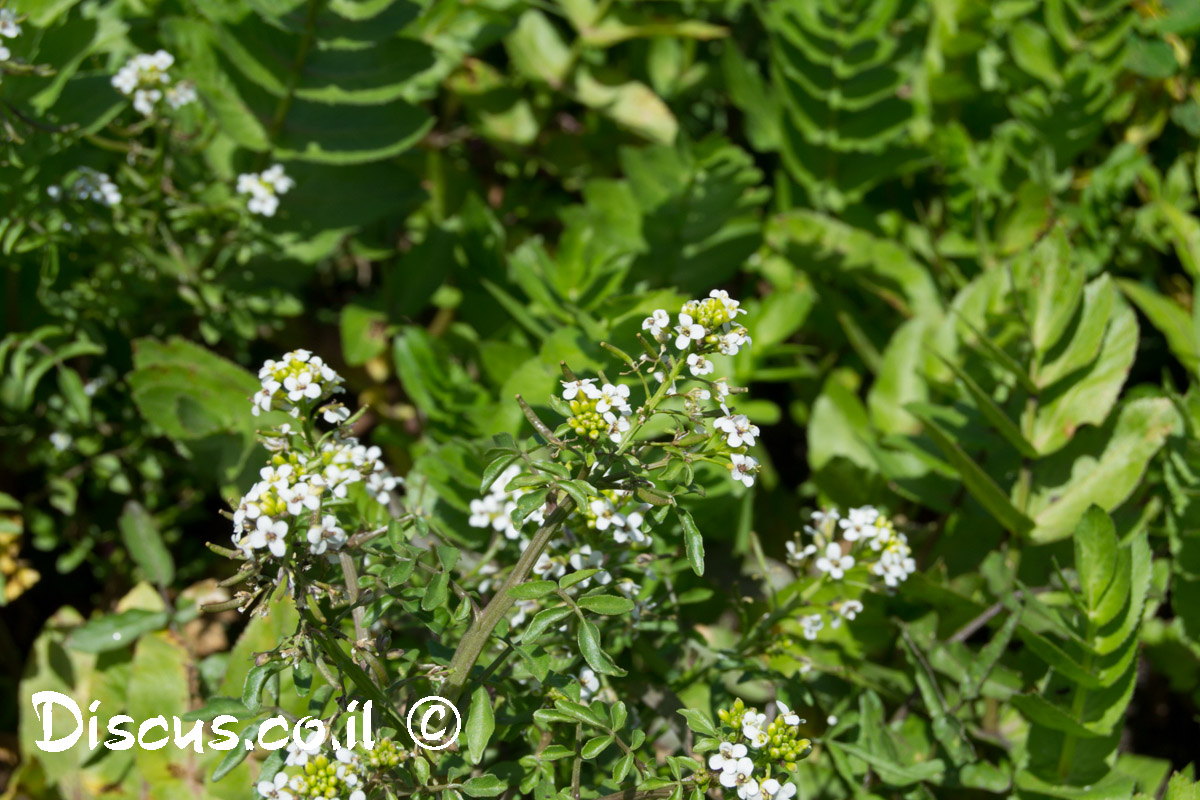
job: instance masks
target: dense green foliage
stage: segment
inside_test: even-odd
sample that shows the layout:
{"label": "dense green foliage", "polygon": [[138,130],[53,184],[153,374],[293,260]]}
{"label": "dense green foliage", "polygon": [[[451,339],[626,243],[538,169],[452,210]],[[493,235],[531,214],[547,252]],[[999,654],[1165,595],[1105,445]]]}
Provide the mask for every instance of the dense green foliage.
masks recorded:
{"label": "dense green foliage", "polygon": [[[343,727],[346,701],[373,699],[397,751],[362,773],[368,797],[757,798],[931,797],[1194,798],[1200,703],[1200,6],[1185,0],[10,0],[0,9],[0,798],[245,798],[283,766],[283,755],[156,750],[39,752],[31,694],[47,688],[102,702],[101,717],[236,714],[250,739],[269,714],[317,715]],[[229,547],[230,521],[268,463],[311,478],[314,460],[351,433],[380,453],[348,455],[362,472],[345,495],[323,494],[311,520],[331,544]],[[344,378],[346,419],[296,399],[302,425],[272,405],[252,416],[264,362],[298,350],[315,354]],[[411,748],[400,719],[415,699],[436,692],[455,699],[467,722],[459,747],[439,753]],[[632,389],[632,428],[586,393],[563,396],[574,375]],[[753,793],[708,760],[759,734]],[[391,492],[367,480],[382,462],[405,483]],[[689,313],[711,338],[674,342]],[[753,344],[727,347],[728,325],[744,325]],[[741,301],[713,319],[712,289]],[[658,308],[672,318],[661,336],[648,325]],[[748,420],[719,423],[724,399]]]}

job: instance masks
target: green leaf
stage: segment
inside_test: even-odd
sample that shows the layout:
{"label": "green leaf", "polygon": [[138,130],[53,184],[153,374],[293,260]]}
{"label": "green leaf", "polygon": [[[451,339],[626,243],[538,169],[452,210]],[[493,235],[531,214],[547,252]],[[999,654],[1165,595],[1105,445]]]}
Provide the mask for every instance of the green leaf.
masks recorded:
{"label": "green leaf", "polygon": [[1118,280],[1117,284],[1123,292],[1164,336],[1171,351],[1189,372],[1194,375],[1200,370],[1200,345],[1191,315],[1177,303],[1141,284],[1128,280]]}
{"label": "green leaf", "polygon": [[1116,572],[1118,541],[1111,519],[1099,506],[1092,505],[1084,513],[1074,530],[1073,540],[1075,556],[1075,564],[1086,606],[1090,609],[1095,609],[1112,581]]}
{"label": "green leaf", "polygon": [[572,613],[572,609],[566,605],[561,605],[546,609],[537,613],[522,633],[520,638],[521,642],[532,642],[539,636],[551,625],[560,621]]}
{"label": "green leaf", "polygon": [[1109,512],[1126,500],[1136,487],[1151,459],[1180,422],[1170,399],[1145,397],[1125,404],[1109,425],[1076,436],[1071,446],[1037,463],[1033,470],[1033,491],[1030,498],[1029,512],[1035,522],[1030,538],[1039,543],[1055,541],[1069,536],[1077,521],[1088,507],[1094,504]]}
{"label": "green leaf", "polygon": [[1083,301],[1072,322],[1072,326],[1067,335],[1047,356],[1047,361],[1041,365],[1036,376],[1037,386],[1044,389],[1077,372],[1086,368],[1094,362],[1102,346],[1115,299],[1111,281],[1107,275],[1103,275],[1088,284],[1083,291]]}
{"label": "green leaf", "polygon": [[265,664],[253,666],[247,674],[242,691],[241,701],[243,705],[252,712],[258,710],[261,705],[261,698],[263,690],[270,677],[284,668],[284,662],[273,661]]}
{"label": "green leaf", "polygon": [[471,778],[463,784],[462,789],[465,794],[471,797],[494,797],[502,793],[507,789],[508,785],[495,775],[487,774]]}
{"label": "green leaf", "polygon": [[976,406],[997,431],[1024,456],[1032,458],[1038,456],[1035,448],[1027,441],[1017,425],[971,377],[967,372],[951,360],[943,358],[942,360],[964,386],[974,401]]}
{"label": "green leaf", "polygon": [[128,647],[137,641],[144,634],[165,628],[169,620],[168,615],[164,612],[141,609],[131,609],[126,611],[96,618],[73,630],[67,638],[67,645],[75,650],[90,653],[99,653]]}
{"label": "green leaf", "polygon": [[866,762],[873,768],[884,783],[901,787],[924,781],[933,781],[945,771],[945,764],[939,758],[911,765],[903,765],[886,759],[861,747],[844,742],[829,742],[830,749],[835,748],[847,754],[861,759]]}
{"label": "green leaf", "polygon": [[421,609],[427,611],[432,611],[444,605],[448,597],[449,574],[445,572],[438,572],[432,576],[421,599]]}
{"label": "green leaf", "polygon": [[542,488],[523,495],[518,498],[516,504],[516,508],[512,514],[512,518],[515,524],[519,524],[535,511],[545,505],[549,492],[549,488]]}
{"label": "green leaf", "polygon": [[613,735],[609,734],[591,738],[585,743],[581,749],[581,756],[586,760],[591,760],[599,756],[613,741]]}
{"label": "green leaf", "polygon": [[630,613],[634,606],[634,602],[627,597],[613,595],[602,594],[598,595],[591,595],[579,598],[577,604],[583,609],[604,615],[614,615]]}
{"label": "green leaf", "polygon": [[518,600],[524,600],[540,598],[554,591],[559,587],[555,581],[541,580],[529,581],[513,587],[508,590],[508,595]]}
{"label": "green leaf", "polygon": [[1035,527],[1033,522],[1012,505],[1009,499],[977,462],[966,454],[953,439],[934,419],[923,406],[913,404],[908,409],[925,424],[925,432],[934,442],[958,471],[966,487],[993,516],[1001,524],[1007,529],[1022,536]]}
{"label": "green leaf", "polygon": [[708,715],[701,711],[696,709],[680,709],[676,712],[685,717],[688,728],[694,732],[705,736],[709,736],[713,737],[717,736],[717,730]]}
{"label": "green leaf", "polygon": [[511,463],[517,459],[517,454],[511,454],[493,460],[484,470],[480,485],[480,493],[485,494],[490,490],[492,485],[499,476]]}
{"label": "green leaf", "polygon": [[552,22],[540,10],[528,9],[520,16],[513,31],[504,41],[514,70],[528,78],[558,88],[562,86],[573,61],[571,52]]}
{"label": "green leaf", "polygon": [[150,580],[161,587],[169,586],[173,580],[175,572],[173,560],[162,539],[154,519],[137,501],[128,501],[125,506],[119,522],[123,541],[134,560]]}
{"label": "green leaf", "polygon": [[703,538],[690,513],[682,508],[676,507],[675,511],[683,530],[687,557],[694,573],[699,576],[703,575],[705,570]]}
{"label": "green leaf", "polygon": [[625,671],[616,666],[609,656],[604,652],[601,646],[599,630],[595,624],[588,620],[580,620],[577,639],[581,652],[590,667],[597,673],[616,676],[624,675]]}
{"label": "green leaf", "polygon": [[479,687],[473,692],[466,727],[467,744],[471,763],[479,764],[483,756],[489,741],[495,728],[495,721],[490,697],[485,687]]}
{"label": "green leaf", "polygon": [[1030,435],[1031,442],[1041,455],[1047,455],[1060,449],[1075,436],[1080,427],[1086,424],[1100,425],[1107,418],[1127,377],[1135,356],[1138,342],[1138,330],[1135,313],[1122,302],[1114,311],[1104,336],[1099,354],[1082,376],[1070,383],[1069,387],[1053,393],[1051,398],[1038,407]]}

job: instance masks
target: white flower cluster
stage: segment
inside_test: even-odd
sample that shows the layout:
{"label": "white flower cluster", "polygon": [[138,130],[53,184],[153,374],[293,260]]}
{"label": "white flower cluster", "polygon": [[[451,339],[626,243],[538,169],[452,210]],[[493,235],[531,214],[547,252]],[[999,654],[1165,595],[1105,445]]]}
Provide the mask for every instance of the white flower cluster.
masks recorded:
{"label": "white flower cluster", "polygon": [[[252,413],[257,416],[263,412],[278,409],[287,411],[294,417],[298,418],[304,405],[311,407],[320,401],[343,391],[343,379],[319,357],[303,349],[286,353],[280,361],[269,360],[264,363],[258,374],[262,387],[254,396]],[[337,424],[347,418],[340,405],[325,409],[324,417],[328,423]]]}
{"label": "white flower cluster", "polygon": [[[506,539],[515,541],[521,537],[521,528],[512,520],[512,514],[517,508],[517,499],[533,490],[529,488],[518,488],[510,491],[505,487],[522,472],[519,464],[513,464],[504,470],[491,485],[488,495],[471,501],[469,523],[470,527],[483,528],[490,528],[498,532],[503,532]],[[540,508],[533,511],[525,520],[540,526],[544,521],[544,514]]]}
{"label": "white flower cluster", "polygon": [[798,793],[795,785],[771,776],[770,771],[775,762],[780,761],[790,764],[806,756],[811,746],[810,741],[799,736],[799,725],[805,722],[782,702],[777,702],[777,715],[769,725],[764,715],[751,708],[743,708],[739,700],[732,710],[721,712],[722,720],[733,727],[736,732],[732,740],[719,742],[717,751],[709,757],[708,767],[717,773],[720,785],[735,792],[739,800],[789,800]]}
{"label": "white flower cluster", "polygon": [[380,461],[381,452],[378,447],[366,447],[350,436],[343,440],[327,442],[318,456],[306,458],[295,452],[273,456],[272,465],[260,469],[260,479],[243,498],[234,514],[233,542],[250,558],[256,551],[265,549],[278,559],[287,555],[290,533],[302,534],[310,553],[316,555],[340,549],[349,538],[334,514],[324,513],[323,503],[347,499],[350,485],[363,482],[369,494],[382,505],[389,504],[392,493],[403,481],[392,475]]}
{"label": "white flower cluster", "polygon": [[[408,758],[408,754],[388,737],[378,741],[373,749],[364,754],[350,749],[336,747],[333,760],[320,752],[324,737],[315,732],[302,746],[293,740],[288,742],[284,769],[276,773],[271,780],[260,780],[256,787],[258,796],[270,800],[316,800],[320,798],[333,798],[349,800],[366,800],[366,785],[372,775],[391,770]],[[286,768],[295,768],[293,773],[286,772]]]}
{"label": "white flower cluster", "polygon": [[89,167],[79,167],[79,175],[71,188],[71,195],[79,200],[89,200],[110,207],[120,204],[123,198],[119,189],[107,174],[99,172]]}
{"label": "white flower cluster", "polygon": [[132,57],[113,77],[111,83],[122,94],[132,97],[134,108],[145,116],[150,116],[163,99],[173,109],[178,109],[197,100],[195,86],[189,81],[174,82],[168,71],[174,65],[174,56],[162,49],[152,54],[139,54]]}
{"label": "white flower cluster", "polygon": [[673,337],[675,348],[681,351],[690,351],[686,361],[692,376],[701,377],[713,372],[713,366],[703,354],[718,352],[727,355],[736,355],[742,347],[752,343],[745,328],[736,323],[736,317],[747,312],[723,290],[713,290],[706,300],[689,301],[682,306],[677,316],[677,324],[672,327],[670,315],[663,309],[658,309],[642,322],[642,330],[647,331],[657,342],[666,342]]}
{"label": "white flower cluster", "polygon": [[[17,15],[12,9],[6,8],[0,8],[0,40],[5,39],[14,39],[21,35],[22,29],[20,25],[17,21]],[[0,41],[0,62],[10,61],[12,55],[11,50]]]}
{"label": "white flower cluster", "polygon": [[268,217],[274,216],[280,203],[279,197],[294,187],[295,181],[285,174],[283,166],[276,164],[261,172],[240,174],[237,181],[237,193],[250,197],[246,208],[252,213]]}
{"label": "white flower cluster", "polygon": [[628,386],[605,383],[597,387],[597,379],[579,379],[562,382],[562,396],[572,412],[566,423],[580,436],[593,442],[603,436],[615,444],[619,444],[630,429],[629,417],[634,413],[629,401],[630,391]]}
{"label": "white flower cluster", "polygon": [[[871,505],[849,510],[843,519],[836,509],[812,512],[812,523],[804,528],[813,539],[803,547],[794,541],[787,543],[788,563],[798,567],[806,566],[810,560],[817,571],[832,581],[840,581],[856,566],[867,567],[869,574],[879,577],[888,588],[895,588],[916,570],[916,565],[906,536],[898,531],[889,519]],[[863,609],[862,602],[854,598],[833,603],[831,625],[835,629],[845,620],[853,620]],[[822,613],[812,613],[799,618],[803,634],[807,640],[815,640],[826,622]]]}

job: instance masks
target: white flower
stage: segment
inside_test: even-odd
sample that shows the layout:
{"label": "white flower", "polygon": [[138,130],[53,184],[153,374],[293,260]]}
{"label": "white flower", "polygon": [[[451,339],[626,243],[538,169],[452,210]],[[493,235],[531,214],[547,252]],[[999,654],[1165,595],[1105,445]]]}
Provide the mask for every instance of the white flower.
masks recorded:
{"label": "white flower", "polygon": [[581,391],[587,396],[589,395],[589,390],[594,390],[594,384],[597,379],[579,379],[571,382],[564,381],[560,382],[563,388],[562,398],[569,401],[576,398]]}
{"label": "white flower", "polygon": [[837,543],[831,543],[826,547],[825,555],[817,559],[816,564],[817,569],[828,574],[833,580],[839,580],[844,577],[845,571],[853,567],[856,561],[850,554],[842,555],[841,545]]}
{"label": "white flower", "polygon": [[261,797],[273,800],[292,800],[292,794],[286,790],[289,777],[285,772],[281,771],[275,774],[272,781],[260,781],[257,785],[257,792]]}
{"label": "white flower", "polygon": [[11,38],[15,38],[20,35],[22,30],[20,25],[16,21],[16,12],[9,8],[0,8],[0,37]]}
{"label": "white flower", "polygon": [[631,426],[628,418],[624,416],[617,416],[610,412],[605,412],[602,418],[608,423],[607,434],[612,442],[619,444],[622,440],[625,434],[630,430]]}
{"label": "white flower", "polygon": [[603,531],[614,525],[622,527],[625,521],[624,516],[617,512],[616,508],[607,500],[603,498],[598,498],[591,501],[589,507],[592,513],[596,516],[595,523],[596,530]]}
{"label": "white flower", "polygon": [[543,552],[539,557],[532,570],[546,580],[556,580],[564,576],[566,572],[566,565],[559,561],[550,557],[547,553]]}
{"label": "white flower", "polygon": [[841,519],[838,523],[846,540],[853,542],[859,540],[868,541],[873,539],[880,533],[880,529],[875,524],[880,515],[876,509],[870,506],[866,506],[849,510],[847,519]]}
{"label": "white flower", "polygon": [[816,639],[820,630],[824,627],[824,622],[823,617],[819,614],[812,614],[801,618],[801,623],[804,635],[806,639],[811,641]]}
{"label": "white flower", "polygon": [[168,88],[165,95],[168,104],[171,108],[176,110],[186,105],[196,102],[198,97],[194,84],[189,81],[183,81]]}
{"label": "white flower", "polygon": [[829,715],[827,718],[827,724],[832,727],[838,723],[838,717],[835,715]]}
{"label": "white flower", "polygon": [[625,416],[631,415],[632,410],[628,402],[630,391],[629,387],[625,385],[619,385],[605,384],[596,396],[596,411],[602,414],[614,409]]}
{"label": "white flower", "polygon": [[110,207],[120,204],[123,198],[116,184],[112,182],[108,175],[87,167],[80,167],[79,176],[72,186],[71,191],[75,198],[81,200],[89,200]]}
{"label": "white flower", "polygon": [[339,425],[345,422],[351,415],[349,409],[339,404],[326,406],[322,410],[322,416],[325,422],[335,425]]}
{"label": "white flower", "polygon": [[743,757],[726,764],[722,770],[719,781],[723,787],[730,788],[736,788],[738,797],[742,800],[758,797],[760,790],[758,783],[752,779],[753,763],[749,757]]}
{"label": "white flower", "polygon": [[748,752],[746,746],[740,743],[726,742],[721,742],[717,752],[711,755],[708,762],[710,769],[717,771],[724,771],[727,763],[736,766],[739,760],[747,756]]}
{"label": "white flower", "polygon": [[325,515],[319,524],[313,525],[308,529],[306,537],[310,545],[310,552],[316,555],[324,554],[328,549],[339,550],[347,540],[346,532],[337,525],[337,519],[332,515]]}
{"label": "white flower", "polygon": [[73,437],[69,434],[62,431],[53,431],[48,438],[50,443],[57,452],[62,452],[68,449],[73,442]]}
{"label": "white flower", "polygon": [[813,543],[800,548],[797,542],[793,541],[786,542],[787,560],[792,563],[798,563],[817,552],[818,548]]}
{"label": "white flower", "polygon": [[134,56],[113,76],[111,83],[122,94],[133,97],[134,108],[147,117],[153,113],[156,106],[164,97],[163,88],[167,89],[168,103],[182,105],[194,100],[195,93],[190,84],[171,87],[171,79],[167,72],[174,62],[174,57],[163,49],[153,54],[139,54]]}
{"label": "white flower", "polygon": [[687,363],[690,371],[693,376],[698,377],[712,373],[715,368],[714,364],[703,356],[695,353],[690,353],[687,358]]}
{"label": "white flower", "polygon": [[599,679],[591,668],[584,668],[579,675],[579,681],[581,688],[581,699],[586,702],[599,691],[600,685]]}
{"label": "white flower", "polygon": [[781,784],[774,778],[768,778],[760,783],[760,788],[764,796],[770,800],[789,800],[796,795],[797,789],[794,784],[789,783]]}
{"label": "white flower", "polygon": [[279,197],[294,187],[294,180],[286,175],[281,164],[276,164],[260,173],[246,173],[239,175],[237,182],[237,193],[250,196],[247,207],[250,212],[264,216],[273,217],[279,205]]}
{"label": "white flower", "polygon": [[769,738],[765,730],[766,724],[766,715],[757,713],[750,709],[742,715],[742,734],[755,749],[760,749],[768,743]]}
{"label": "white flower", "polygon": [[704,327],[698,324],[694,323],[693,319],[688,313],[679,313],[679,320],[680,324],[676,327],[677,336],[675,342],[676,349],[685,350],[691,345],[693,341],[702,341],[706,335]]}
{"label": "white flower", "polygon": [[797,726],[802,722],[801,718],[784,703],[781,701],[777,701],[777,712],[779,717],[783,719],[784,723],[790,726]]}
{"label": "white flower", "polygon": [[739,301],[731,299],[726,290],[712,290],[709,294],[710,298],[719,300],[728,312],[730,317],[733,318],[738,314],[743,314],[748,313],[743,309],[741,309]]}
{"label": "white flower", "polygon": [[288,484],[288,478],[293,473],[293,469],[292,465],[286,463],[277,467],[267,466],[260,469],[260,476],[262,480],[270,484],[282,483],[285,488]]}
{"label": "white flower", "polygon": [[835,606],[837,613],[831,620],[831,627],[835,628],[839,628],[844,619],[849,620],[855,619],[858,613],[862,611],[863,607],[862,603],[857,600],[849,600]]}
{"label": "white flower", "polygon": [[738,354],[741,347],[751,345],[751,340],[745,330],[740,328],[724,334],[720,336],[719,343],[719,349],[722,354],[733,356]]}
{"label": "white flower", "polygon": [[660,340],[663,333],[670,325],[670,318],[667,312],[662,309],[658,309],[653,312],[651,316],[645,319],[642,324],[642,330],[648,330],[656,340]]}
{"label": "white flower", "polygon": [[714,422],[714,427],[727,433],[726,441],[728,445],[733,448],[744,446],[754,446],[756,439],[760,433],[759,428],[751,423],[744,414],[722,416]]}
{"label": "white flower", "polygon": [[858,600],[848,600],[841,604],[838,610],[841,616],[848,620],[854,620],[858,614],[863,610],[863,604]]}
{"label": "white flower", "polygon": [[759,467],[758,461],[753,457],[746,455],[735,453],[730,456],[732,468],[732,476],[734,480],[739,481],[748,488],[753,486]]}
{"label": "white flower", "polygon": [[276,557],[281,558],[286,554],[287,548],[285,539],[288,529],[287,523],[283,520],[275,521],[265,515],[258,517],[254,530],[250,533],[248,545],[255,550],[266,548]]}

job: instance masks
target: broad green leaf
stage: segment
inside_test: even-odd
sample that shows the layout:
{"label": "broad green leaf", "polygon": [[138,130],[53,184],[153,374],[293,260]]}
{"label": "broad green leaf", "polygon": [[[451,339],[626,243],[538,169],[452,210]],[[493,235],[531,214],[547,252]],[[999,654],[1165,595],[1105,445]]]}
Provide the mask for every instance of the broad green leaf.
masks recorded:
{"label": "broad green leaf", "polygon": [[585,619],[579,622],[577,639],[580,651],[591,668],[597,673],[618,676],[624,675],[625,671],[615,665],[612,660],[602,649],[600,633],[596,625],[590,621]]}
{"label": "broad green leaf", "polygon": [[494,797],[504,792],[509,786],[498,777],[491,774],[485,774],[468,779],[462,786],[463,793],[470,797]]}
{"label": "broad green leaf", "polygon": [[128,501],[125,506],[119,522],[123,542],[133,558],[149,580],[161,587],[170,586],[174,578],[175,570],[173,560],[163,541],[154,518],[137,501]]}
{"label": "broad green leaf", "polygon": [[1048,354],[1036,377],[1037,386],[1044,389],[1093,364],[1104,340],[1114,301],[1114,294],[1109,276],[1103,275],[1088,284],[1084,289],[1083,302],[1072,321],[1072,326],[1067,333],[1066,344],[1062,341]]}
{"label": "broad green leaf", "polygon": [[1114,578],[1117,562],[1118,540],[1111,520],[1101,507],[1093,505],[1084,512],[1074,530],[1073,540],[1075,555],[1075,564],[1086,606],[1090,609],[1095,609]]}
{"label": "broad green leaf", "polygon": [[600,755],[613,741],[614,737],[611,734],[594,737],[585,742],[581,749],[581,756],[585,759],[589,760],[594,759]]}
{"label": "broad green leaf", "polygon": [[1082,375],[1064,388],[1048,394],[1050,398],[1038,406],[1031,431],[1031,442],[1041,455],[1051,454],[1066,445],[1084,424],[1103,424],[1113,406],[1126,379],[1136,353],[1138,338],[1138,329],[1135,314],[1125,305],[1120,303],[1113,313],[1104,337],[1099,354]]}
{"label": "broad green leaf", "polygon": [[1030,498],[1029,512],[1035,523],[1030,538],[1042,544],[1070,536],[1076,522],[1089,506],[1095,504],[1108,511],[1117,507],[1133,492],[1151,459],[1180,422],[1170,400],[1163,398],[1142,398],[1127,403],[1105,428],[1093,429],[1076,437],[1071,446],[1036,464],[1033,470],[1033,491]]}
{"label": "broad green leaf", "polygon": [[553,592],[559,587],[555,581],[541,580],[535,581],[528,581],[513,587],[508,590],[508,595],[518,600],[537,599]]}
{"label": "broad green leaf", "polygon": [[634,602],[627,597],[605,594],[580,597],[577,603],[583,609],[604,615],[616,615],[628,613],[634,608]]}
{"label": "broad green leaf", "polygon": [[143,635],[166,627],[169,618],[165,612],[140,609],[132,609],[119,613],[100,616],[73,630],[67,639],[67,645],[75,650],[90,653],[99,653],[131,646]]}
{"label": "broad green leaf", "polygon": [[468,750],[471,762],[476,765],[482,760],[485,750],[495,728],[495,721],[490,697],[485,687],[478,687],[472,695],[466,726],[466,737]]}
{"label": "broad green leaf", "polygon": [[694,573],[699,576],[703,575],[705,570],[703,537],[689,512],[676,506],[676,514],[680,521],[683,530],[687,557]]}
{"label": "broad green leaf", "polygon": [[514,69],[527,78],[545,83],[555,88],[563,86],[573,59],[570,50],[553,24],[541,11],[531,8],[522,14],[512,32],[504,41]]}

